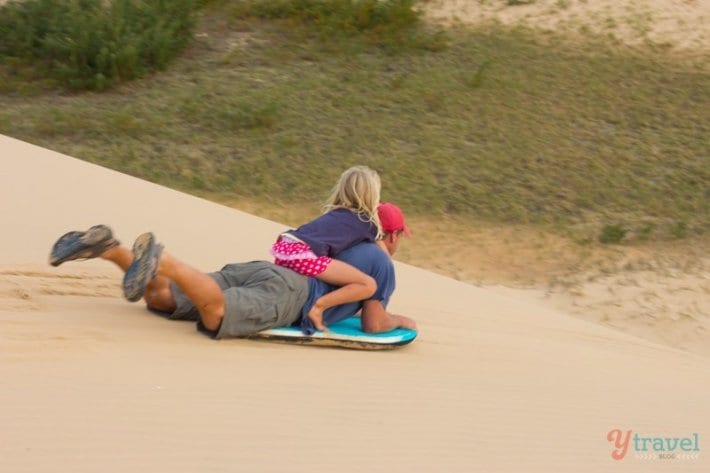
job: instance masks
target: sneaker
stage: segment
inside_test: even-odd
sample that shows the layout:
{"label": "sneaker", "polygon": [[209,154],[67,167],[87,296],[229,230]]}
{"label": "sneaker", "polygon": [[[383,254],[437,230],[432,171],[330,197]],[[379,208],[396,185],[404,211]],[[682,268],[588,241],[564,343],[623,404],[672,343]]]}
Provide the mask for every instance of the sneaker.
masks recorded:
{"label": "sneaker", "polygon": [[52,266],[58,266],[67,261],[95,258],[99,256],[109,249],[117,246],[121,243],[113,237],[111,229],[105,225],[96,225],[85,231],[75,231],[69,232],[59,238],[53,246],[50,255],[49,261]]}
{"label": "sneaker", "polygon": [[155,242],[155,236],[149,232],[141,235],[136,239],[133,248],[134,259],[132,263],[126,271],[123,282],[123,291],[125,298],[131,302],[139,301],[145,292],[147,285],[157,274],[158,265],[163,246]]}

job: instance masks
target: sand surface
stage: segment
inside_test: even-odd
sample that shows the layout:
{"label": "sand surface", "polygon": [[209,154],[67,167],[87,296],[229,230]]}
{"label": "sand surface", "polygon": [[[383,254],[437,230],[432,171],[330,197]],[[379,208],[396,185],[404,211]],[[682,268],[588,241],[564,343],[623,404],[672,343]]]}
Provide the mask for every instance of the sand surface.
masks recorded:
{"label": "sand surface", "polygon": [[[51,243],[62,233],[101,222],[111,224],[119,238],[128,243],[140,232],[152,229],[171,251],[202,270],[212,270],[227,262],[267,258],[268,244],[283,225],[152,184],[6,137],[0,137],[0,205],[2,237],[0,252],[0,464],[5,472],[239,471],[514,471],[707,471],[710,463],[703,449],[710,418],[706,392],[710,386],[710,369],[705,357],[677,350],[573,317],[526,292],[476,287],[398,262],[398,289],[390,309],[416,318],[420,325],[421,335],[411,346],[385,353],[333,350],[236,340],[213,341],[197,333],[193,324],[166,321],[120,298],[119,270],[101,261],[74,262],[53,269],[46,262]],[[650,437],[700,435],[700,451],[671,460],[645,459],[632,450],[619,462],[612,459],[607,433],[616,427]]]}
{"label": "sand surface", "polygon": [[476,225],[447,220],[435,222],[413,218],[412,226],[418,230],[414,238],[397,256],[402,260],[480,287],[502,286],[517,289],[571,315],[676,348],[710,356],[710,246],[706,238],[630,245],[579,244],[558,235],[544,233],[538,229],[486,224]]}
{"label": "sand surface", "polygon": [[600,35],[627,45],[654,44],[663,46],[679,52],[710,53],[710,0],[521,0],[517,2],[506,0],[427,0],[424,9],[430,19],[446,24],[481,24],[493,22],[511,26],[520,25],[561,33],[570,37],[583,38],[591,34]]}

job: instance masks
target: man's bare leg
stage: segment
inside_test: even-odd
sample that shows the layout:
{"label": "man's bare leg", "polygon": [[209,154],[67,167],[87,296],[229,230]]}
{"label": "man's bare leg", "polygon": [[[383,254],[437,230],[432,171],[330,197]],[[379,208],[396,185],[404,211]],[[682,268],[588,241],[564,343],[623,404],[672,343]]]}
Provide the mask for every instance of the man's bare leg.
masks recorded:
{"label": "man's bare leg", "polygon": [[[150,281],[146,288],[144,299],[148,308],[157,310],[168,313],[174,311],[176,307],[170,286],[168,277],[158,275]],[[108,250],[100,255],[100,258],[114,263],[125,272],[134,260],[133,252],[125,246],[118,246]]]}
{"label": "man's bare leg", "polygon": [[[168,254],[154,251],[150,253],[157,259],[146,266],[147,259],[139,257],[140,276],[144,278],[148,276],[150,280],[140,283],[137,287],[149,308],[171,313],[177,308],[172,292],[170,282],[171,278],[198,309],[204,326],[212,331],[218,329],[224,314],[224,296],[217,283],[209,276],[185,264]],[[117,265],[124,273],[128,272],[136,261],[135,246],[133,250],[123,246],[114,238],[111,229],[105,225],[97,225],[86,231],[73,231],[61,236],[54,244],[50,253],[49,263],[54,266],[58,266],[66,262],[80,259],[101,258]],[[141,244],[141,255],[143,255],[147,244],[155,245],[154,237],[151,233],[139,236]],[[132,296],[136,286],[132,284],[131,291]],[[144,271],[152,266],[154,272]],[[125,277],[124,278],[124,295],[126,294]],[[137,281],[131,277],[133,284]]]}
{"label": "man's bare leg", "polygon": [[209,330],[217,330],[221,323],[225,309],[225,302],[222,290],[213,278],[202,272],[180,261],[163,251],[158,266],[158,278],[168,278],[176,283],[200,313],[202,324]]}
{"label": "man's bare leg", "polygon": [[154,235],[149,232],[138,236],[133,246],[132,255],[132,261],[126,266],[131,255],[121,251],[115,253],[105,252],[106,257],[124,269],[125,273],[123,285],[124,295],[129,300],[136,300],[142,296],[147,300],[154,296],[145,295],[150,291],[160,295],[167,280],[169,292],[169,279],[177,285],[198,311],[203,325],[209,330],[218,330],[224,315],[225,302],[222,290],[214,279],[208,275],[186,264],[164,251],[162,245],[157,243]]}

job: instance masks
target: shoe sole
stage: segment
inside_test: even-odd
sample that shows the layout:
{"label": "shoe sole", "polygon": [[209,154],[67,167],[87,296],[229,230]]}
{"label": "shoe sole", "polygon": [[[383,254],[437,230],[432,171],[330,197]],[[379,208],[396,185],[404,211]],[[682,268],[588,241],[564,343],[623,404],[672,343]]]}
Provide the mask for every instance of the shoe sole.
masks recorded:
{"label": "shoe sole", "polygon": [[[70,235],[77,234],[83,234],[78,237],[79,242],[83,244],[83,248],[77,250],[63,256],[50,256],[50,264],[55,267],[65,262],[80,259],[86,259],[99,256],[92,251],[92,247],[111,240],[113,237],[111,229],[103,225],[97,225],[84,232],[70,232],[62,236],[58,241]],[[118,244],[116,241],[116,244],[108,245],[103,249],[104,251]]]}
{"label": "shoe sole", "polygon": [[155,243],[155,236],[151,233],[146,233],[139,236],[136,240],[133,247],[134,260],[127,270],[124,276],[123,287],[124,297],[131,302],[135,302],[141,299],[145,291],[147,284],[155,277],[160,246]]}

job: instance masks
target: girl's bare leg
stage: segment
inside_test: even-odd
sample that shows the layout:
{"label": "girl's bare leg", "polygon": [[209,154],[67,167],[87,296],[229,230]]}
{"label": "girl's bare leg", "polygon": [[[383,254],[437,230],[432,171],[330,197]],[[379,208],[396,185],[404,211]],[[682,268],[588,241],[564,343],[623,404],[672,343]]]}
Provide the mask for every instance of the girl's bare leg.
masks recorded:
{"label": "girl's bare leg", "polygon": [[329,284],[341,287],[320,297],[309,311],[308,317],[317,330],[328,330],[323,322],[323,314],[328,308],[347,303],[366,300],[374,294],[377,288],[375,280],[351,265],[338,260],[333,259],[324,272],[315,277]]}

